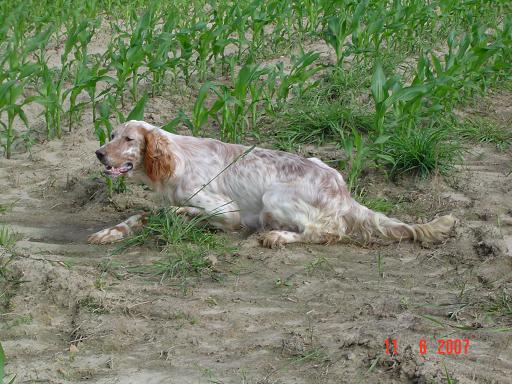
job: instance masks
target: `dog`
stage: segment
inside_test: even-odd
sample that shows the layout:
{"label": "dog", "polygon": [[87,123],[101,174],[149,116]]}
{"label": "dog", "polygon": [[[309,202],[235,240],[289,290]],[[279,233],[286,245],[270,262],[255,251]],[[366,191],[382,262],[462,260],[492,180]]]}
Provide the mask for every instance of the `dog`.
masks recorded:
{"label": "dog", "polygon": [[[392,240],[439,241],[445,238],[455,224],[455,218],[451,215],[442,216],[426,224],[407,224],[371,210],[355,201],[351,196],[341,174],[317,158],[305,158],[286,152],[226,143],[217,140],[173,134],[145,122],[132,120],[116,128],[112,134],[111,140],[96,151],[96,156],[105,167],[104,173],[112,178],[125,175],[142,181],[168,200],[170,205],[179,207],[175,212],[190,216],[207,215],[209,224],[224,231],[232,231],[244,228],[260,232],[261,245],[271,248],[291,243],[334,243],[351,236],[360,236],[367,242],[375,233]],[[101,244],[119,241],[143,226],[145,221],[145,215],[136,215],[115,226],[98,232],[88,238],[89,243]]]}

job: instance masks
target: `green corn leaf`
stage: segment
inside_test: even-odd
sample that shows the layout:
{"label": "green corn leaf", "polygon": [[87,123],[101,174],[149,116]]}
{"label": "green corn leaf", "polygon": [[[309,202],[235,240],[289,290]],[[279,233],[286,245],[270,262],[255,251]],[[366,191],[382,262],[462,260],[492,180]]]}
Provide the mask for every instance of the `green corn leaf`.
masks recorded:
{"label": "green corn leaf", "polygon": [[359,26],[361,18],[368,4],[368,0],[364,0],[359,2],[355,10],[353,15],[352,22],[353,29]]}
{"label": "green corn leaf", "polygon": [[39,48],[43,48],[47,43],[53,30],[53,26],[52,26],[47,29],[28,39],[24,46],[24,50],[25,54],[27,54]]}
{"label": "green corn leaf", "polygon": [[223,108],[226,102],[224,98],[219,97],[213,104],[209,112],[212,115],[216,114],[219,110]]}
{"label": "green corn leaf", "polygon": [[22,95],[24,87],[19,83],[17,83],[17,84],[9,89],[11,99],[14,100],[15,100],[20,96]]}
{"label": "green corn leaf", "polygon": [[104,145],[106,141],[106,135],[104,131],[100,125],[98,120],[95,124],[95,133],[97,138],[100,143],[100,146]]}
{"label": "green corn leaf", "polygon": [[25,113],[21,107],[18,107],[17,109],[17,113],[21,120],[22,120],[26,127],[29,127],[29,122],[27,117]]}
{"label": "green corn leaf", "polygon": [[396,161],[395,160],[392,156],[381,153],[377,153],[375,156],[391,164],[392,164]]}
{"label": "green corn leaf", "polygon": [[28,77],[33,74],[39,71],[41,69],[40,68],[39,64],[32,63],[34,64],[26,64],[22,66],[19,69],[18,77],[21,79]]}
{"label": "green corn leaf", "polygon": [[184,116],[186,119],[186,115],[184,115],[183,111],[180,111],[180,112],[177,117],[176,117],[164,125],[160,127],[163,130],[174,133],[176,132],[176,127],[181,123],[184,121]]}
{"label": "green corn leaf", "polygon": [[384,101],[387,97],[387,89],[385,89],[386,79],[381,63],[377,63],[375,71],[372,77],[371,84],[371,90],[375,103],[380,103]]}
{"label": "green corn leaf", "polygon": [[139,22],[136,29],[134,33],[135,36],[139,36],[142,32],[147,30],[150,26],[151,20],[151,10],[147,10],[140,18]]}
{"label": "green corn leaf", "polygon": [[374,22],[370,23],[369,28],[369,33],[371,34],[375,34],[379,33],[383,30],[385,21],[383,17],[377,18]]}
{"label": "green corn leaf", "polygon": [[207,82],[201,86],[198,96],[193,108],[193,115],[195,116],[199,116],[204,108],[204,103],[208,95],[210,89],[214,88],[214,84]]}
{"label": "green corn leaf", "polygon": [[34,102],[39,104],[43,104],[44,103],[46,99],[44,97],[37,95],[31,95],[33,96],[28,96],[23,100],[22,105],[30,104],[30,103]]}
{"label": "green corn leaf", "polygon": [[111,108],[111,106],[108,99],[106,99],[99,104],[99,109],[100,115],[103,119],[108,120]]}
{"label": "green corn leaf", "polygon": [[443,71],[441,63],[438,57],[432,53],[431,56],[432,60],[437,76],[441,76],[440,75]]}
{"label": "green corn leaf", "polygon": [[0,342],[0,383],[3,383],[4,376],[4,372],[5,356],[3,348]]}
{"label": "green corn leaf", "polygon": [[457,53],[457,57],[460,59],[462,59],[466,53],[470,45],[471,41],[470,35],[469,34],[465,34],[462,38],[459,43],[459,48]]}
{"label": "green corn leaf", "polygon": [[99,81],[104,81],[111,84],[113,84],[117,81],[115,79],[109,76],[97,76],[99,77],[94,77],[88,80],[82,84],[79,88],[83,87],[84,88],[94,88]]}
{"label": "green corn leaf", "polygon": [[192,123],[188,116],[181,110],[178,112],[178,116],[162,127],[162,129],[163,129],[170,132],[175,132],[175,128],[177,127],[179,123],[185,124],[190,130],[192,126]]}
{"label": "green corn leaf", "polygon": [[375,144],[379,145],[385,143],[387,141],[388,141],[391,136],[387,135],[381,135],[374,141],[374,145]]}
{"label": "green corn leaf", "polygon": [[145,55],[145,53],[141,46],[135,46],[129,48],[126,54],[127,61],[131,64],[134,65],[132,64],[138,63],[142,61]]}
{"label": "green corn leaf", "polygon": [[0,85],[0,104],[3,99],[4,99],[6,95],[9,91],[11,87],[15,84],[16,84],[16,80],[10,80]]}
{"label": "green corn leaf", "polygon": [[126,119],[126,121],[133,120],[143,120],[144,116],[144,111],[148,96],[146,92],[137,103],[130,113],[128,115]]}
{"label": "green corn leaf", "polygon": [[245,94],[248,86],[251,80],[252,72],[252,70],[254,66],[253,64],[247,64],[249,65],[244,65],[238,74],[235,86],[235,94],[240,97],[245,97]]}
{"label": "green corn leaf", "polygon": [[387,108],[399,101],[406,102],[413,100],[417,97],[425,95],[430,92],[432,86],[426,85],[419,85],[417,86],[413,86],[400,89],[390,95],[384,102],[384,106]]}

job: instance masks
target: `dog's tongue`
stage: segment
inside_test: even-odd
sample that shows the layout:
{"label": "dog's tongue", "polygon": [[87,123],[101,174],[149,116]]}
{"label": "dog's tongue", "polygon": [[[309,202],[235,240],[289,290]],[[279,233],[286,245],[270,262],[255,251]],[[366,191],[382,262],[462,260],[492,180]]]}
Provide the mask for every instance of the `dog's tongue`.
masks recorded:
{"label": "dog's tongue", "polygon": [[117,177],[115,176],[119,176],[127,172],[131,169],[131,166],[128,166],[124,165],[122,166],[117,168],[115,167],[107,166],[105,172],[107,175]]}

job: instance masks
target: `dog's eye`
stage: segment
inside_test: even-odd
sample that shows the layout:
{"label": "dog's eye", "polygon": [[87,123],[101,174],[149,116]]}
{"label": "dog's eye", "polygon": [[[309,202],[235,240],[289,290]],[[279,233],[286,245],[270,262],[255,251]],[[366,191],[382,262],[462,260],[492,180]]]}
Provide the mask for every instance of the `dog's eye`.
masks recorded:
{"label": "dog's eye", "polygon": [[114,138],[114,134],[111,134],[111,135],[110,139],[113,140]]}
{"label": "dog's eye", "polygon": [[135,139],[128,137],[126,137],[126,141],[132,141]]}

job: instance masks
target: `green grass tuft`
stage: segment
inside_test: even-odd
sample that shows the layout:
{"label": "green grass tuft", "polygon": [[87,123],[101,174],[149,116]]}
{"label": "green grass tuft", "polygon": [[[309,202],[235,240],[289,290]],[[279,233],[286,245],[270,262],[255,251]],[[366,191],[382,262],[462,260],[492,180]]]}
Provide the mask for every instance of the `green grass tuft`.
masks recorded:
{"label": "green grass tuft", "polygon": [[13,247],[18,239],[18,236],[10,230],[7,226],[1,224],[0,229],[0,246],[1,246],[9,250]]}
{"label": "green grass tuft", "polygon": [[382,197],[369,197],[363,192],[361,193],[357,193],[354,197],[359,203],[367,207],[372,210],[384,213],[384,214],[388,214],[392,211],[395,206],[395,204],[387,199]]}
{"label": "green grass tuft", "polygon": [[277,142],[280,149],[288,150],[293,149],[296,145],[305,143],[309,144],[320,145],[330,141],[340,141],[344,131],[349,132],[353,130],[366,132],[370,130],[373,118],[366,116],[355,109],[344,105],[338,102],[325,102],[318,98],[317,99],[299,100],[289,105],[286,110],[279,115],[273,125],[280,128],[276,134]]}
{"label": "green grass tuft", "polygon": [[495,317],[505,317],[512,320],[512,296],[505,291],[502,292],[489,299],[489,302],[484,305],[484,311],[489,315]]}
{"label": "green grass tuft", "polygon": [[386,155],[390,157],[391,161],[391,177],[394,178],[403,174],[411,174],[423,177],[427,177],[434,172],[437,171],[444,173],[450,169],[453,165],[461,156],[461,151],[460,144],[456,141],[450,140],[450,131],[445,128],[437,128],[433,127],[423,128],[418,128],[405,131],[396,131],[385,144],[384,149]]}
{"label": "green grass tuft", "polygon": [[467,118],[454,130],[463,138],[474,142],[489,143],[494,144],[498,149],[503,150],[509,147],[512,140],[512,131],[507,131],[506,129],[487,119],[476,117]]}
{"label": "green grass tuft", "polygon": [[176,214],[175,209],[166,209],[149,216],[148,222],[142,231],[124,241],[117,251],[124,249],[131,246],[140,245],[152,240],[157,242],[162,249],[163,258],[149,266],[146,266],[143,270],[159,275],[162,279],[195,275],[210,271],[212,266],[212,256],[227,250],[224,238],[211,230],[205,227],[206,222],[209,216],[200,216],[191,218]]}

